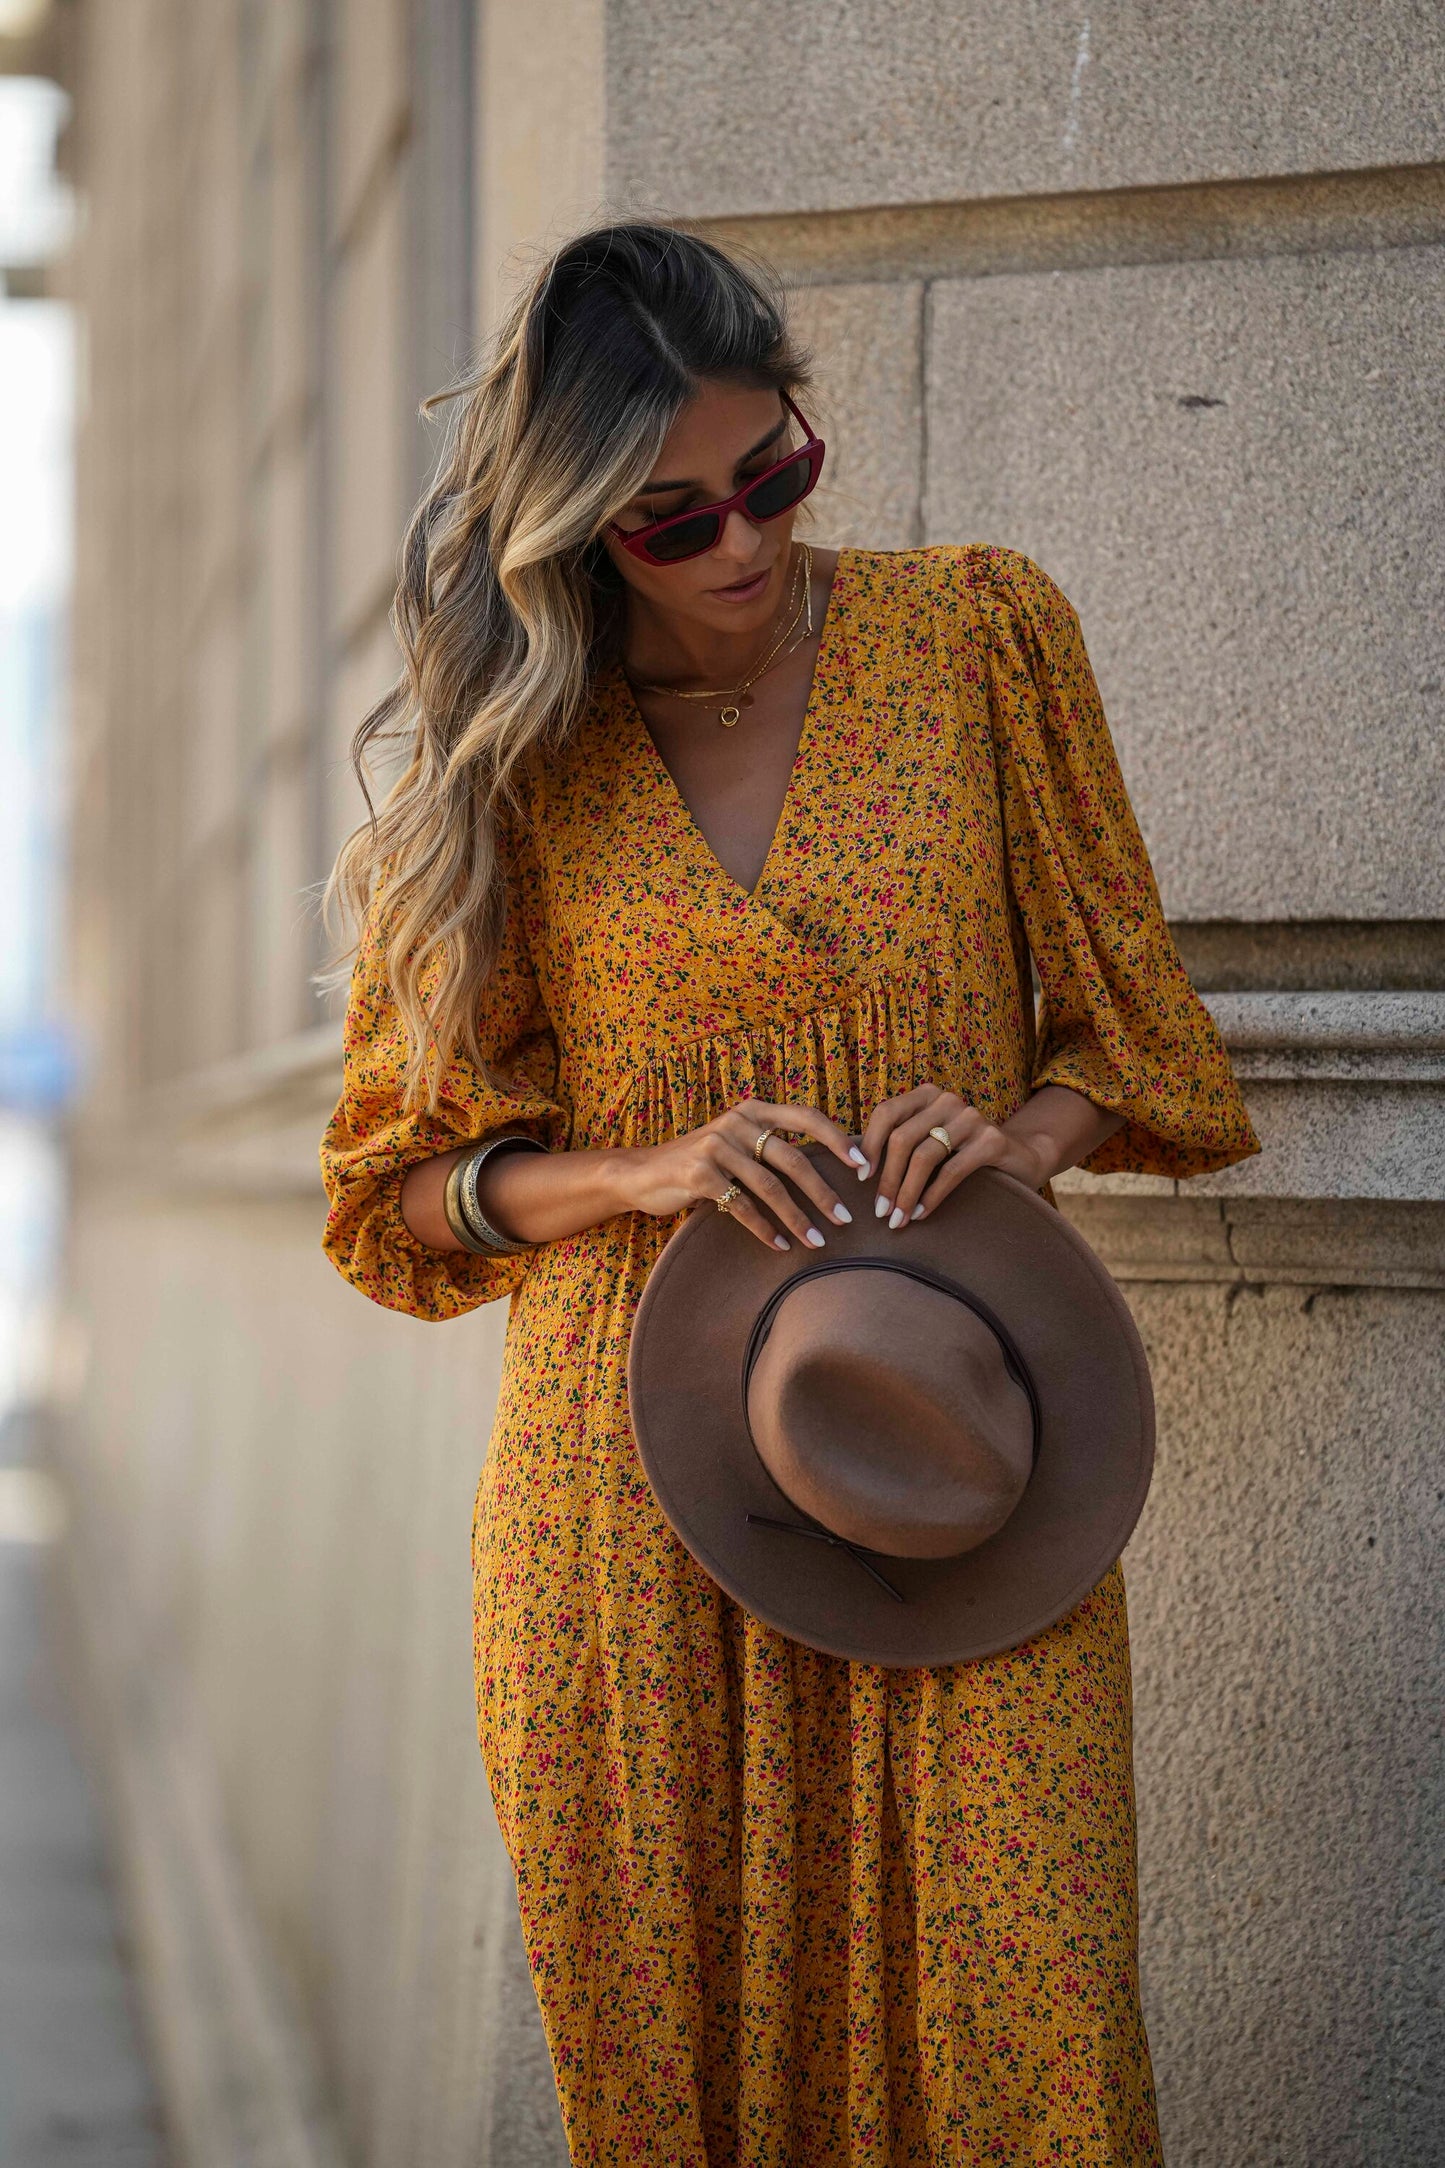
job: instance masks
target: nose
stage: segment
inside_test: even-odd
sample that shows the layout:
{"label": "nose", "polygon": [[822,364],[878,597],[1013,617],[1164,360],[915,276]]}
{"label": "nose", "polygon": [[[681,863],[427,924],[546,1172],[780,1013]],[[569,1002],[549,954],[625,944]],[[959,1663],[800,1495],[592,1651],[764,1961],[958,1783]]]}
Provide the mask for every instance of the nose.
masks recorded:
{"label": "nose", "polygon": [[715,554],[725,557],[740,566],[746,566],[756,554],[761,537],[759,529],[735,507],[727,516],[722,534],[714,547]]}

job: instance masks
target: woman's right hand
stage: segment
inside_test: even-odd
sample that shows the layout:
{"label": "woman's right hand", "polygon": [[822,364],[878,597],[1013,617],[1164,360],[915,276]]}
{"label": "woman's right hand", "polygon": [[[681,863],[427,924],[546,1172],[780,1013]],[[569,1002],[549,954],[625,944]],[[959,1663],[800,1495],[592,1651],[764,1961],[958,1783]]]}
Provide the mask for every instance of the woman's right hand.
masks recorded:
{"label": "woman's right hand", "polygon": [[[662,1219],[720,1198],[734,1182],[740,1191],[729,1210],[756,1238],[771,1247],[787,1248],[793,1239],[815,1249],[823,1246],[822,1225],[847,1223],[852,1217],[815,1164],[782,1133],[767,1138],[764,1165],[754,1155],[758,1140],[770,1129],[821,1142],[855,1177],[868,1172],[862,1153],[841,1129],[814,1108],[745,1100],[699,1128],[657,1147],[496,1153],[483,1165],[478,1184],[481,1205],[492,1226],[529,1245],[563,1240],[632,1210]],[[444,1191],[451,1165],[471,1147],[464,1145],[413,1166],[403,1180],[400,1202],[404,1222],[416,1239],[440,1251],[459,1249],[445,1217]]]}
{"label": "woman's right hand", "polygon": [[867,1167],[861,1151],[837,1125],[814,1108],[776,1104],[749,1099],[737,1104],[703,1126],[658,1146],[617,1152],[613,1157],[620,1208],[664,1219],[705,1201],[714,1203],[736,1182],[742,1192],[728,1208],[732,1216],[769,1247],[787,1249],[791,1238],[818,1249],[826,1240],[817,1222],[845,1224],[853,1218],[816,1165],[784,1133],[768,1136],[762,1161],[754,1153],[759,1139],[769,1130],[803,1136],[823,1144],[855,1178]]}

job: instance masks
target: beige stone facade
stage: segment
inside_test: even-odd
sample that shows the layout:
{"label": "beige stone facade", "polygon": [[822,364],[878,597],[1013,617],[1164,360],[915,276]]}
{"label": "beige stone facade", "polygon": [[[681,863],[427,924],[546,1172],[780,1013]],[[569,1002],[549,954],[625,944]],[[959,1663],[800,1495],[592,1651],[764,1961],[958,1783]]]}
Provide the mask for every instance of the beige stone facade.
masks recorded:
{"label": "beige stone facade", "polygon": [[434,448],[415,411],[493,318],[509,255],[609,206],[680,213],[777,261],[817,350],[833,466],[821,535],[888,545],[983,538],[1026,548],[1077,601],[1171,921],[1234,1052],[1267,1151],[1204,1183],[1074,1179],[1068,1205],[1123,1279],[1155,1362],[1162,1427],[1157,1487],[1127,1560],[1135,1645],[1145,1990],[1170,2168],[1421,2168],[1440,2156],[1430,1985],[1438,1955],[1440,1393],[1445,1323],[1445,890],[1441,858],[1445,331],[1445,23],[1424,0],[1210,0],[1185,8],[964,0],[80,0],[73,157],[87,214],[74,277],[87,328],[77,595],[71,959],[91,1082],[73,1125],[74,1210],[56,1386],[77,1531],[69,1563],[79,1665],[113,1777],[148,1997],[185,2161],[521,2168],[565,2157],[473,1733],[466,1546],[504,1321],[485,1312],[440,1331],[369,1308],[321,1260],[315,1142],[337,1087],[337,1027],[310,990],[319,939],[308,899],[360,805],[344,761],[351,729],[393,673],[387,607],[402,524]]}

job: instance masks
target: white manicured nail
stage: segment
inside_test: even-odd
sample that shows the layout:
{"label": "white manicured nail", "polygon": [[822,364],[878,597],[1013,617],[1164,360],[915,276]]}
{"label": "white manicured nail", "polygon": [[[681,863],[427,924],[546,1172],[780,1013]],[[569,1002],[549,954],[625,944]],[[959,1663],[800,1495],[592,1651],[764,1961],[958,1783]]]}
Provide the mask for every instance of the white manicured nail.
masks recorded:
{"label": "white manicured nail", "polygon": [[905,1223],[905,1215],[901,1208],[893,1210],[889,1220],[889,1226],[891,1230],[897,1230]]}
{"label": "white manicured nail", "polygon": [[810,1228],[805,1236],[808,1244],[816,1248],[825,1246],[825,1238],[818,1230]]}
{"label": "white manicured nail", "polygon": [[865,1156],[857,1146],[849,1146],[849,1157],[855,1165],[867,1172],[868,1162]]}
{"label": "white manicured nail", "polygon": [[915,1207],[911,1217],[915,1222],[924,1216],[925,1207],[921,1203]]}
{"label": "white manicured nail", "polygon": [[867,1179],[871,1171],[869,1164],[865,1160],[862,1165],[857,1169],[857,1177],[860,1182]]}
{"label": "white manicured nail", "polygon": [[852,1215],[842,1203],[838,1202],[831,1207],[833,1220],[841,1224],[852,1224]]}
{"label": "white manicured nail", "polygon": [[875,1216],[882,1219],[891,1211],[891,1201],[880,1194],[875,1201]]}
{"label": "white manicured nail", "polygon": [[780,1235],[775,1236],[773,1245],[777,1250],[784,1251],[788,1250],[790,1246],[789,1241],[784,1237]]}

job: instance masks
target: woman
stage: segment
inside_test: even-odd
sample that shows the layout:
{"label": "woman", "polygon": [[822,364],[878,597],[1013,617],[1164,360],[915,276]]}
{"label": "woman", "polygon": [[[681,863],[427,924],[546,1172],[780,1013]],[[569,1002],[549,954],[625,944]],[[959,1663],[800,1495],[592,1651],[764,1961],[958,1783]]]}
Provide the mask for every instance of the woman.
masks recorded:
{"label": "woman", "polygon": [[[1160,2150],[1138,1989],[1128,1644],[1119,1568],[1057,1627],[999,1658],[938,1670],[882,1670],[816,1654],[741,1613],[670,1534],[636,1461],[624,1377],[638,1292],[680,1213],[717,1201],[764,1243],[821,1248],[879,1165],[886,1238],[987,1164],[1040,1188],[1070,1164],[1188,1176],[1257,1149],[1221,1044],[1170,943],[1071,607],[1033,564],[1000,548],[808,552],[793,525],[823,456],[797,405],[808,380],[774,297],[700,239],[622,224],[562,248],[519,303],[410,534],[396,610],[406,677],[359,734],[400,733],[408,760],[377,818],[346,844],[336,881],[364,922],[347,1011],[345,1091],[324,1142],[330,1256],[348,1279],[383,1304],[436,1320],[512,1294],[504,1383],[475,1519],[476,1667],[481,1738],[576,2162],[831,2168],[840,2163],[1157,2162]],[[1029,953],[1044,995],[1035,1030]]]}

